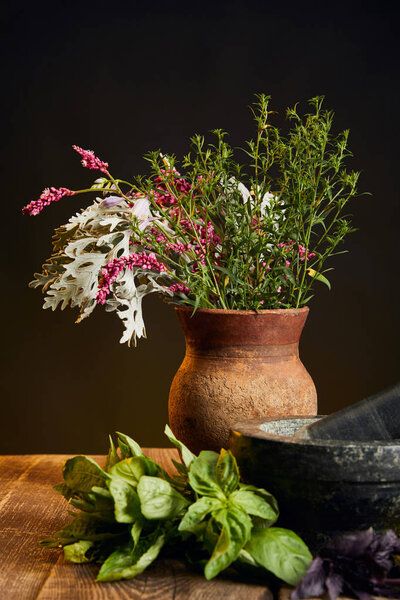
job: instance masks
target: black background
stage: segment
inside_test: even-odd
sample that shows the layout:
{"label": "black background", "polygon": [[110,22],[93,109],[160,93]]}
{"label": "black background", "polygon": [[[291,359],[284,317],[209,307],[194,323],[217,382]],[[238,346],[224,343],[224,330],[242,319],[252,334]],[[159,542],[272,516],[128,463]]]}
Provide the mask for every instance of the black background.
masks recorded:
{"label": "black background", "polygon": [[359,229],[346,243],[351,253],[335,258],[331,293],[322,284],[313,302],[301,346],[302,359],[318,387],[320,413],[332,412],[399,379],[399,205],[398,196],[399,74],[398,31],[399,9],[386,2],[310,3],[221,1],[213,4],[182,2],[103,2],[5,3],[2,8],[2,176],[2,297],[1,451],[8,453],[39,452],[105,452],[108,432],[121,429],[145,445],[165,445],[162,431],[166,421],[169,384],[183,356],[184,342],[172,309],[155,297],[144,300],[148,338],[132,350],[118,343],[122,328],[118,318],[99,309],[84,323],[74,326],[74,313],[43,311],[41,294],[26,287],[49,253],[52,230],[89,201],[88,197],[66,198],[37,217],[21,216],[21,208],[48,186],[85,187],[97,174],[81,168],[72,143],[91,149],[109,163],[113,174],[126,179],[147,169],[141,155],[156,147],[179,156],[186,152],[189,135],[219,127],[230,131],[233,145],[253,136],[249,105],[255,92],[272,94],[274,108],[283,114],[286,106],[325,93],[327,107],[334,108],[336,129],[351,128],[352,168],[362,170],[360,188],[373,194],[353,201],[354,225]]}

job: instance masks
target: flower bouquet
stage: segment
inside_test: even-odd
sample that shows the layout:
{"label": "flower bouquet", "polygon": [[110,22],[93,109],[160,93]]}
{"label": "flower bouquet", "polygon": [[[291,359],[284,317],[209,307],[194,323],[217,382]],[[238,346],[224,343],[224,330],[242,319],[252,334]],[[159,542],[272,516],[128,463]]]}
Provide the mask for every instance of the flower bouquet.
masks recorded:
{"label": "flower bouquet", "polygon": [[95,194],[96,198],[89,205],[56,230],[53,237],[53,253],[30,285],[42,288],[45,295],[44,308],[79,307],[78,322],[89,316],[97,305],[104,305],[107,311],[115,312],[123,322],[124,330],[121,340],[129,345],[145,335],[142,307],[143,296],[156,292],[173,304],[191,307],[193,313],[202,308],[241,310],[287,309],[303,307],[311,300],[315,281],[330,285],[325,264],[328,258],[339,253],[338,246],[352,229],[346,210],[348,201],[357,194],[358,172],[346,171],[345,162],[351,154],[347,146],[348,130],[334,136],[331,132],[333,113],[323,109],[323,96],[309,100],[310,112],[300,115],[296,106],[287,110],[290,129],[284,134],[270,121],[274,113],[269,107],[270,97],[259,94],[251,107],[256,127],[255,136],[240,149],[233,149],[227,141],[226,133],[218,129],[212,132],[213,140],[207,143],[202,135],[191,137],[191,150],[179,164],[175,157],[155,151],[145,155],[151,172],[128,181],[112,176],[108,163],[97,158],[93,151],[74,146],[85,168],[99,171],[100,175],[89,188],[74,191],[64,187],[46,189],[39,198],[23,208],[24,213],[37,216],[46,206],[63,198],[83,193]]}

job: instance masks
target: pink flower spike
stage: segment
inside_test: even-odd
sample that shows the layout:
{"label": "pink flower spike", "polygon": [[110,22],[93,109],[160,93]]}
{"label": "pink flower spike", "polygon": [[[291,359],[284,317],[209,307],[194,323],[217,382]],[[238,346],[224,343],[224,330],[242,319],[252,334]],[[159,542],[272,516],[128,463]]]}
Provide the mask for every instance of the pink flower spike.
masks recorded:
{"label": "pink flower spike", "polygon": [[44,207],[49,205],[50,203],[59,201],[62,197],[74,195],[76,192],[70,190],[66,188],[58,188],[51,187],[44,190],[38,200],[31,201],[27,206],[23,207],[22,212],[24,214],[28,214],[32,216],[36,216],[42,211]]}
{"label": "pink flower spike", "polygon": [[190,290],[186,285],[178,283],[176,283],[168,287],[167,289],[174,293],[178,292],[185,293],[185,294],[190,293]]}
{"label": "pink flower spike", "polygon": [[99,158],[95,156],[94,152],[91,150],[85,150],[78,146],[73,145],[74,150],[80,154],[82,158],[81,165],[89,169],[95,170],[99,170],[105,173],[108,173],[108,168],[109,164],[100,160]]}
{"label": "pink flower spike", "polygon": [[131,270],[135,267],[141,267],[141,268],[153,271],[163,272],[167,271],[166,266],[158,261],[154,253],[147,254],[143,252],[140,254],[136,253],[109,261],[105,267],[103,267],[98,287],[97,295],[96,299],[98,304],[105,304],[107,297],[111,290],[111,286],[121,271],[127,268]]}

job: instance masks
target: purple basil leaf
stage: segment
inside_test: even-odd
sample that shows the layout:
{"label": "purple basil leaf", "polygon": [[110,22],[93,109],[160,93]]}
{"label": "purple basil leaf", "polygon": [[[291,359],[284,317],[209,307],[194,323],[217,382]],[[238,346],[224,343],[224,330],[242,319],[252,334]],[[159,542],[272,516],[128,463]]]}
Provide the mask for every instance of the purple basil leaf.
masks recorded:
{"label": "purple basil leaf", "polygon": [[329,594],[330,600],[336,600],[340,595],[343,589],[344,581],[343,576],[337,573],[333,572],[327,576],[325,584]]}
{"label": "purple basil leaf", "polygon": [[296,588],[291,594],[291,600],[300,600],[304,598],[317,597],[325,593],[326,588],[325,585],[326,574],[324,564],[324,560],[318,557],[313,560],[308,569],[306,574]]}
{"label": "purple basil leaf", "polygon": [[400,598],[400,579],[395,578],[399,571],[395,566],[392,553],[400,553],[400,540],[391,529],[382,534],[376,534],[372,528],[368,530],[345,535],[335,540],[327,547],[321,550],[321,555],[313,560],[305,576],[291,595],[292,600],[321,596],[327,590],[331,600],[335,600],[342,594],[356,597],[360,600],[372,600],[372,596],[384,596],[390,598]]}
{"label": "purple basil leaf", "polygon": [[377,537],[377,545],[376,550],[375,559],[378,564],[382,564],[386,569],[390,569],[393,565],[393,560],[389,557],[393,553],[400,553],[400,541],[399,539],[393,530],[388,530],[383,534]]}

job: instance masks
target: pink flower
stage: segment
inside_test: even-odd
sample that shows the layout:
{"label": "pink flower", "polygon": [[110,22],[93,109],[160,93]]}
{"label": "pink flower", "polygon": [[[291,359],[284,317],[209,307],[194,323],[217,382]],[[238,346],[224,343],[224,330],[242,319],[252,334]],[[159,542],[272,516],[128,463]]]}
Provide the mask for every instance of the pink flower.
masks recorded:
{"label": "pink flower", "polygon": [[73,145],[74,150],[80,154],[82,158],[81,164],[85,167],[91,169],[99,170],[105,173],[108,173],[108,163],[104,162],[97,158],[92,150],[85,150],[78,146]]}
{"label": "pink flower", "polygon": [[50,203],[59,201],[62,197],[66,196],[70,196],[76,193],[66,188],[58,188],[51,187],[44,190],[38,200],[31,201],[29,204],[22,209],[23,214],[28,214],[32,216],[36,216],[42,211],[44,207],[49,205]]}
{"label": "pink flower", "polygon": [[178,283],[176,283],[168,287],[169,290],[175,293],[175,292],[190,293],[190,290],[186,285]]}
{"label": "pink flower", "polygon": [[136,253],[112,260],[103,268],[96,298],[98,304],[105,304],[107,296],[111,290],[111,285],[115,280],[120,272],[127,268],[131,270],[136,266],[153,271],[165,272],[167,269],[164,264],[158,261],[154,253],[147,254],[143,252],[140,254]]}
{"label": "pink flower", "polygon": [[171,186],[177,190],[178,194],[182,194],[184,195],[189,193],[191,189],[191,185],[184,178],[180,178],[180,175],[178,171],[174,170],[172,174],[170,170],[161,170],[161,175],[155,178],[155,182],[157,187],[154,193],[154,198],[156,203],[163,207],[169,207],[177,204],[177,199],[168,189],[168,177],[172,178],[170,182]]}
{"label": "pink flower", "polygon": [[[304,262],[307,258],[307,262],[308,261],[316,256],[316,253],[310,251],[307,255],[306,248],[301,244],[299,244],[298,247],[299,256],[300,260]],[[284,247],[288,253],[293,251],[295,247],[295,241],[293,240],[288,241],[290,242],[280,243],[277,246],[283,249]],[[288,267],[290,263],[288,265],[289,260],[285,262]]]}

